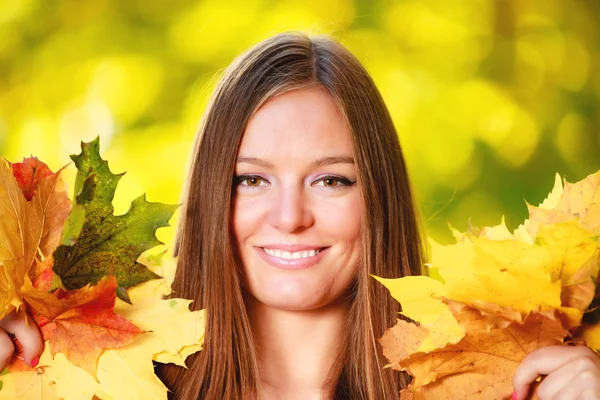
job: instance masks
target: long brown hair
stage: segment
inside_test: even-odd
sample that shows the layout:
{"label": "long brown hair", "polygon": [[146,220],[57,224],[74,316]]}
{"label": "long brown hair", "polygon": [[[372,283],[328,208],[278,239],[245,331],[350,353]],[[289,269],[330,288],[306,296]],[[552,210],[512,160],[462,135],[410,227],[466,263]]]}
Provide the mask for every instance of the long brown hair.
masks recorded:
{"label": "long brown hair", "polygon": [[368,274],[391,278],[421,273],[423,256],[419,225],[401,148],[392,120],[381,96],[368,72],[344,46],[326,35],[310,37],[300,32],[285,32],[265,40],[238,57],[225,71],[212,96],[204,116],[189,160],[188,173],[182,199],[183,204],[173,252],[178,256],[178,269],[173,287],[175,296],[194,299],[194,309],[206,308],[206,328],[203,350],[188,358],[189,370],[172,365],[162,367],[159,375],[178,399],[259,399],[260,383],[256,353],[239,278],[240,268],[231,228],[232,180],[239,145],[249,119],[265,101],[283,92],[316,84],[323,85],[336,101],[350,128],[358,174],[365,205],[363,265],[352,287],[351,306],[343,349],[329,376],[335,388],[334,399],[395,399],[405,383],[403,374],[383,368],[386,363],[377,340],[390,327],[395,324],[399,307],[383,287]]}

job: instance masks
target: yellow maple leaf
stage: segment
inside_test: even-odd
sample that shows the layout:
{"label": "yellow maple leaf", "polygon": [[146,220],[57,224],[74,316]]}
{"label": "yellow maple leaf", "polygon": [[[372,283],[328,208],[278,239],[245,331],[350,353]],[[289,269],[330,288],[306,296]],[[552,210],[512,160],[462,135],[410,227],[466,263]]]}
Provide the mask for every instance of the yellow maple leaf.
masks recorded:
{"label": "yellow maple leaf", "polygon": [[185,347],[195,345],[202,341],[204,334],[204,310],[190,312],[189,307],[191,300],[177,299],[163,299],[163,280],[151,280],[129,290],[129,294],[132,304],[128,304],[118,299],[114,309],[116,313],[124,317],[141,329],[155,334],[155,339],[161,341],[162,345],[159,352],[164,352],[176,355]]}
{"label": "yellow maple leaf", "polygon": [[189,355],[193,354],[201,350],[202,350],[203,344],[197,344],[195,345],[185,346],[181,348],[177,354],[173,354],[165,351],[158,353],[153,356],[153,360],[159,362],[166,364],[171,363],[187,368],[185,361]]}
{"label": "yellow maple leaf", "polygon": [[5,400],[32,400],[57,399],[56,389],[53,382],[48,378],[44,372],[45,367],[41,367],[33,371],[14,372],[1,377],[0,381],[4,382],[0,391],[0,399]]}
{"label": "yellow maple leaf", "polygon": [[132,344],[118,349],[107,350],[99,357],[97,375],[101,388],[95,395],[104,400],[133,399],[167,399],[168,388],[155,376],[152,360],[153,354],[160,351],[163,342],[157,339],[153,333],[149,332],[136,338]]}
{"label": "yellow maple leaf", "polygon": [[[581,227],[588,230],[596,236],[600,235],[600,170],[575,183],[570,183],[562,179],[557,173],[554,189],[545,201],[537,207],[528,204],[530,217],[519,229],[526,230],[531,237],[535,238],[545,225],[572,220],[577,221]],[[600,295],[597,284],[598,268],[597,262],[592,261],[583,268],[571,274],[563,279],[562,302],[566,306],[563,311],[567,316],[567,320],[574,321],[580,319],[579,313],[591,299],[594,299],[586,313],[584,326],[577,334],[576,339],[584,337],[590,347],[594,348],[600,341],[600,329],[594,328],[594,324],[600,321]]]}
{"label": "yellow maple leaf", "polygon": [[128,304],[118,299],[114,309],[116,313],[126,318],[148,333],[139,336],[130,344],[124,347],[103,352],[98,361],[97,377],[101,388],[95,395],[104,400],[127,398],[140,399],[167,399],[167,389],[154,373],[153,360],[161,362],[171,362],[184,366],[187,356],[201,350],[204,333],[205,310],[189,311],[190,300],[178,299],[164,299],[165,294],[170,292],[170,280],[176,264],[173,260],[163,260],[166,278],[149,281],[132,288],[128,292],[132,304]]}
{"label": "yellow maple leaf", "polygon": [[528,204],[529,218],[526,222],[527,228],[532,236],[535,237],[540,225],[546,225],[573,219],[577,219],[583,227],[595,234],[600,234],[600,170],[597,173],[591,174],[584,179],[574,184],[564,181],[564,187],[556,185],[553,191],[546,201],[537,207]]}
{"label": "yellow maple leaf", "polygon": [[21,307],[22,301],[19,291],[24,282],[25,277],[30,271],[37,257],[41,261],[52,253],[58,244],[63,224],[69,213],[70,205],[66,189],[60,177],[61,170],[39,181],[33,197],[28,201],[15,178],[12,170],[8,163],[3,159],[0,163],[0,319],[13,308]]}
{"label": "yellow maple leaf", "polygon": [[47,343],[40,357],[38,366],[30,371],[15,372],[0,377],[2,384],[0,391],[0,399],[5,400],[11,399],[36,400],[59,398],[65,400],[72,400],[91,399],[100,386],[86,371],[73,365],[63,353],[56,353],[53,359]]}
{"label": "yellow maple leaf", "polygon": [[539,208],[550,210],[555,209],[559,204],[561,200],[564,191],[563,189],[562,180],[558,172],[555,176],[555,181],[554,186],[552,190],[545,200],[541,204],[540,202]]}
{"label": "yellow maple leaf", "polygon": [[35,241],[40,235],[42,230],[40,225],[34,226],[27,226],[28,221],[27,210],[27,202],[12,173],[11,169],[3,158],[0,162],[0,262],[1,266],[0,271],[0,318],[4,317],[13,307],[18,308],[22,303],[18,291],[22,284],[23,280],[34,260],[38,245]]}
{"label": "yellow maple leaf", "polygon": [[[512,307],[524,314],[544,308],[560,308],[560,282],[552,281],[550,274],[546,269],[550,254],[540,246],[534,246],[515,240],[491,240],[484,237],[473,237],[468,241],[463,241],[453,245],[443,246],[431,241],[432,255],[431,263],[444,279],[448,297],[468,303],[475,299]],[[527,290],[515,290],[515,288],[527,288]]]}
{"label": "yellow maple leaf", "polygon": [[474,226],[469,223],[468,230],[464,233],[459,231],[451,225],[449,226],[452,233],[457,242],[461,242],[474,237],[484,237],[491,240],[511,240],[515,239],[514,235],[510,233],[505,223],[505,218],[503,216],[499,225],[488,227],[479,228]]}
{"label": "yellow maple leaf", "polygon": [[[536,284],[524,291],[504,294],[498,304],[514,307],[525,314],[536,309],[536,305],[540,307],[559,307],[558,287],[560,282],[561,292],[560,299],[562,312],[569,328],[579,325],[583,312],[593,299],[595,280],[598,274],[598,246],[596,236],[582,226],[575,219],[550,225],[542,225],[538,227],[535,243],[528,244],[510,233],[503,221],[500,225],[493,227],[476,228],[470,227],[466,233],[452,232],[459,243],[453,246],[441,246],[432,242],[433,256],[432,264],[446,282],[450,297],[466,301],[470,298],[482,299],[486,301],[494,301],[495,292],[504,290],[501,284],[493,285],[494,281],[508,280],[515,287],[526,287],[535,280]],[[464,292],[462,297],[456,295],[452,288],[460,289],[467,281],[473,290]],[[541,300],[545,289],[549,289],[545,302]],[[522,292],[528,295],[530,299],[518,299]],[[539,286],[541,277],[545,277],[546,286]],[[485,288],[489,293],[482,293]],[[488,268],[495,265],[499,268]]]}
{"label": "yellow maple leaf", "polygon": [[401,314],[415,321],[419,322],[421,326],[427,327],[427,334],[419,344],[419,351],[427,352],[450,343],[457,343],[464,335],[462,330],[446,306],[442,301],[442,297],[447,295],[445,286],[440,282],[425,276],[410,276],[398,279],[388,279],[372,276],[387,288],[392,296],[403,306]]}
{"label": "yellow maple leaf", "polygon": [[[555,176],[555,183],[551,192],[545,200],[536,207],[526,203],[531,216],[531,211],[536,209],[545,210],[554,210],[558,205],[564,192],[563,189],[562,180],[558,172]],[[527,219],[514,231],[514,235],[521,240],[532,244],[535,239],[539,225],[538,221]],[[559,220],[555,221],[556,222],[564,221],[570,219],[564,217]]]}

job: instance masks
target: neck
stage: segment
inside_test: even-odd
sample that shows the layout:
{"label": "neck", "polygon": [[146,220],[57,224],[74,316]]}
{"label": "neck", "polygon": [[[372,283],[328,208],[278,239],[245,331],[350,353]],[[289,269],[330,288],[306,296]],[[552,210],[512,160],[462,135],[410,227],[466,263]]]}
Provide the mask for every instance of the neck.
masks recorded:
{"label": "neck", "polygon": [[274,398],[322,399],[330,397],[333,387],[328,385],[327,381],[333,365],[342,350],[342,341],[349,308],[349,303],[335,303],[319,309],[307,311],[289,311],[273,308],[261,303],[249,295],[246,302],[254,339],[257,348],[258,364],[262,383],[263,399]]}

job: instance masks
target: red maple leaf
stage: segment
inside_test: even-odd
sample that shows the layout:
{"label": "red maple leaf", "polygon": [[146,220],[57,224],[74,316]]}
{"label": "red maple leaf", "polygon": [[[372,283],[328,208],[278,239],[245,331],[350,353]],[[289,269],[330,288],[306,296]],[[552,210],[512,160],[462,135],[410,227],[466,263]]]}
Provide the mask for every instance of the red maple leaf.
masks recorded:
{"label": "red maple leaf", "polygon": [[122,347],[132,342],[135,337],[143,332],[126,319],[113,312],[116,296],[116,288],[117,284],[113,275],[104,278],[94,286],[88,285],[78,290],[66,291],[59,289],[52,293],[34,288],[28,280],[22,291],[28,311],[40,328],[44,340],[48,340],[52,355],[58,352],[63,353],[74,364],[86,370],[95,378],[98,358],[103,351],[107,349]]}
{"label": "red maple leaf", "polygon": [[28,158],[24,158],[22,163],[11,163],[13,174],[27,201],[29,201],[33,198],[35,190],[41,180],[53,175],[52,172],[46,164],[35,157]]}

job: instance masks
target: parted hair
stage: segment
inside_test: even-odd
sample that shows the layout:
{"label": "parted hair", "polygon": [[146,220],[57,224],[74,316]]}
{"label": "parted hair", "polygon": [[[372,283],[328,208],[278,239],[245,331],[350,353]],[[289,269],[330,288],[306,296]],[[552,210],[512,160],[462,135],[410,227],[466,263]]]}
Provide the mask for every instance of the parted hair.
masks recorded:
{"label": "parted hair", "polygon": [[259,399],[261,387],[256,352],[240,279],[241,267],[232,229],[232,183],[238,149],[248,121],[263,103],[281,93],[315,84],[322,85],[335,100],[350,129],[359,184],[364,201],[364,222],[362,228],[363,254],[360,268],[350,288],[350,308],[341,351],[328,377],[332,399],[398,399],[400,389],[407,384],[406,375],[387,367],[378,340],[387,328],[395,325],[400,307],[383,286],[369,275],[391,278],[420,274],[423,260],[423,246],[419,221],[398,136],[386,105],[367,70],[347,48],[328,35],[311,36],[300,32],[284,32],[264,40],[237,57],[224,71],[212,95],[203,117],[189,158],[187,174],[181,200],[182,206],[174,246],[174,254],[178,257],[176,278],[173,284],[174,296],[193,299],[193,309],[206,309],[206,328],[202,350],[187,359],[187,369],[171,364],[159,367],[157,373],[170,390],[173,399]]}

